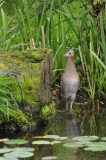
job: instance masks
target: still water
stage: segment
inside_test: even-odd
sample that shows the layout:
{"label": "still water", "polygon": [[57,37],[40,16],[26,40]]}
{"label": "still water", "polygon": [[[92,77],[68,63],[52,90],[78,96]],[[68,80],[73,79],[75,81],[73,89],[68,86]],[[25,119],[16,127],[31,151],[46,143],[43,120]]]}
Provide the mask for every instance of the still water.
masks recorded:
{"label": "still water", "polygon": [[[100,137],[102,137],[106,136],[106,122],[105,107],[101,107],[99,111],[96,111],[95,108],[91,109],[89,105],[87,106],[79,106],[74,104],[74,114],[70,113],[70,111],[66,111],[64,107],[62,109],[61,106],[56,111],[54,121],[49,123],[47,127],[40,126],[37,130],[32,133],[22,134],[21,133],[13,135],[10,138],[20,138],[27,139],[28,143],[24,145],[19,145],[22,147],[31,147],[35,148],[35,152],[33,157],[29,158],[24,158],[24,160],[42,160],[42,157],[50,156],[54,156],[58,157],[57,160],[105,160],[106,158],[106,152],[100,152],[84,151],[83,148],[67,148],[63,146],[64,143],[71,142],[71,138],[76,136],[83,135],[96,135]],[[31,143],[35,140],[39,140],[35,138],[32,137],[38,136],[42,136],[44,135],[56,135],[68,137],[68,139],[64,140],[61,144],[47,145],[34,145]],[[6,135],[1,135],[2,138],[8,138]],[[0,143],[1,144],[0,148],[1,148],[5,145],[2,143]],[[53,140],[47,139],[48,140],[52,141]],[[8,147],[10,147],[9,144]],[[18,145],[14,146],[15,147]],[[10,160],[12,159],[7,159]],[[18,159],[21,160],[23,159]]]}

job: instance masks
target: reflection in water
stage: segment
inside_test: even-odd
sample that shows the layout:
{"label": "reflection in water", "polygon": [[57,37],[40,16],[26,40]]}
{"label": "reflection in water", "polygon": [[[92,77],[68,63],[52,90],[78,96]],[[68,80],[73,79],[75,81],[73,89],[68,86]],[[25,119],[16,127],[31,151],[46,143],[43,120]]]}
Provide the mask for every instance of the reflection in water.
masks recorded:
{"label": "reflection in water", "polygon": [[64,136],[71,137],[79,136],[80,134],[80,130],[76,120],[74,114],[73,114],[69,112],[70,113],[64,112],[66,113],[60,114],[59,113],[58,118],[60,115],[61,120],[61,124],[58,125],[61,125],[62,129],[62,133]]}
{"label": "reflection in water", "polygon": [[[92,112],[91,109],[88,109],[88,111],[86,106],[84,109],[84,105],[82,111],[80,110],[79,112],[79,106],[74,106],[74,111],[75,115],[65,110],[61,109],[56,111],[55,121],[52,123],[51,123],[46,127],[45,128],[40,126],[39,129],[40,130],[37,130],[33,133],[27,133],[26,135],[22,135],[22,137],[20,134],[16,137],[16,134],[9,138],[18,138],[28,139],[29,141],[29,143],[23,146],[36,148],[35,149],[35,153],[33,157],[25,159],[23,160],[42,160],[42,157],[50,156],[54,156],[58,157],[57,160],[105,160],[106,158],[106,152],[96,152],[84,151],[83,148],[68,148],[63,146],[64,143],[68,143],[72,142],[72,139],[71,138],[76,136],[83,135],[96,135],[100,137],[104,137],[105,136],[106,126],[105,121],[106,123],[105,109],[102,109],[102,111],[100,114]],[[39,140],[31,137],[38,136],[48,135],[46,134],[51,134],[68,137],[68,139],[63,141],[62,142],[61,144],[47,145],[32,145],[32,141],[37,140]],[[5,146],[4,145],[2,142],[0,145],[1,148]],[[10,136],[6,135],[4,136],[3,137],[4,138],[8,138]],[[54,140],[46,139],[52,141]],[[0,137],[1,139],[2,137],[1,135]]]}

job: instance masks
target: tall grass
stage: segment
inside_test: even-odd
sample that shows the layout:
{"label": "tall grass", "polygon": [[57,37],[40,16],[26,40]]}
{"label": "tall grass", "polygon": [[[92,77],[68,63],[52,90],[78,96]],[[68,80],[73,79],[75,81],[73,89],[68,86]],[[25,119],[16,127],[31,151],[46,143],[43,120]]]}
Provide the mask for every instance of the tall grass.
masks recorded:
{"label": "tall grass", "polygon": [[15,112],[15,107],[14,109],[11,103],[12,102],[15,106],[16,108],[17,106],[17,104],[14,95],[13,97],[13,93],[11,91],[11,85],[15,83],[15,81],[13,81],[13,79],[4,75],[1,75],[0,78],[0,111],[3,115],[9,119],[9,115],[11,115],[8,113],[13,112]]}
{"label": "tall grass", "polygon": [[[0,34],[2,34],[0,41],[2,41],[2,48],[10,48],[21,49],[21,43],[24,43],[25,49],[30,48],[30,39],[34,39],[36,47],[39,47],[39,41],[43,42],[42,41],[41,26],[44,26],[46,49],[48,46],[48,41],[50,46],[53,50],[54,57],[53,62],[53,70],[54,70],[53,74],[54,78],[53,82],[55,82],[60,76],[63,72],[66,64],[66,60],[63,56],[68,49],[71,48],[75,51],[75,59],[76,59],[75,63],[80,65],[80,60],[82,63],[84,74],[81,69],[81,83],[83,83],[83,87],[80,89],[84,89],[89,95],[93,102],[96,96],[99,97],[104,94],[105,87],[106,73],[105,69],[106,59],[106,41],[105,37],[103,21],[103,16],[100,12],[100,33],[102,34],[98,35],[96,23],[96,19],[91,16],[88,12],[92,12],[92,8],[88,5],[88,9],[85,9],[82,5],[80,0],[73,2],[69,4],[65,3],[63,5],[61,0],[57,0],[57,5],[55,8],[55,1],[51,0],[51,3],[46,0],[43,3],[42,12],[38,13],[37,10],[40,4],[38,1],[35,1],[32,6],[31,5],[29,10],[28,1],[26,0],[22,1],[25,9],[20,8],[16,9],[16,14],[14,17],[14,25],[8,27],[8,23],[6,21],[6,17],[4,12],[1,8],[2,26],[2,30]],[[7,37],[9,37],[9,45],[7,45]],[[102,38],[99,39],[99,35]],[[80,46],[80,52],[79,48]],[[84,78],[82,76],[83,74]],[[84,79],[84,84],[83,82]]]}
{"label": "tall grass", "polygon": [[7,32],[7,28],[6,21],[5,14],[2,8],[1,9],[1,16],[0,17],[2,17],[2,25],[1,30],[3,30],[3,37],[2,44],[2,48],[5,49],[6,45],[6,40]]}
{"label": "tall grass", "polygon": [[[100,23],[101,37],[101,41],[99,38],[98,31],[97,33],[96,19],[89,16],[87,14],[90,9],[87,10],[82,12],[79,17],[76,18],[76,17],[72,15],[72,16],[69,17],[68,13],[63,9],[61,10],[63,11],[59,10],[59,13],[64,14],[62,15],[66,18],[65,19],[72,29],[72,30],[72,34],[73,32],[77,39],[76,43],[77,42],[81,49],[82,50],[78,52],[82,53],[80,55],[83,60],[83,65],[85,69],[84,76],[85,77],[84,80],[85,81],[84,87],[80,87],[83,89],[88,93],[94,104],[95,95],[96,96],[100,98],[101,95],[105,95],[104,94],[106,83],[106,72],[105,59],[106,53],[105,55],[106,49],[106,42],[104,30],[103,20],[102,13],[100,13]],[[73,29],[73,27],[74,25],[76,29]],[[88,19],[84,18],[88,16]],[[91,26],[89,22],[89,20],[91,22]],[[73,49],[75,45],[74,43],[73,47]],[[87,84],[87,88],[85,85],[85,84]],[[72,24],[73,22],[73,26]]]}
{"label": "tall grass", "polygon": [[21,123],[20,122],[24,123],[28,123],[27,119],[26,119],[24,114],[22,112],[18,107],[17,101],[16,94],[12,86],[15,85],[16,85],[17,82],[12,78],[7,76],[4,74],[2,75],[0,75],[0,116],[2,119],[2,123],[5,119],[5,121],[13,120],[17,123]]}

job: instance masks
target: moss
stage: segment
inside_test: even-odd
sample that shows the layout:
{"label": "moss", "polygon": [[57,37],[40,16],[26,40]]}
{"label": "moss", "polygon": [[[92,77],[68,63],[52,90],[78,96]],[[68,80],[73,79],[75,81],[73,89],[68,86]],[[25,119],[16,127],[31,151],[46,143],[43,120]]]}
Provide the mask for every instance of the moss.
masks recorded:
{"label": "moss", "polygon": [[[21,112],[21,110],[18,110],[16,117],[18,123],[28,123],[30,120],[33,114],[37,111],[37,113],[40,112],[41,106],[42,105],[50,103],[51,99],[50,100],[51,97],[50,86],[49,86],[51,78],[50,77],[51,75],[49,74],[52,68],[52,67],[48,66],[51,64],[52,60],[50,59],[52,54],[52,50],[44,49],[37,49],[35,50],[28,50],[24,52],[4,51],[0,51],[0,70],[4,73],[8,72],[7,73],[8,76],[12,76],[17,80],[16,84],[12,86],[14,93],[19,104],[22,104],[22,111],[24,111],[25,112]],[[53,107],[53,103],[49,106],[44,106],[44,111],[42,108],[42,112],[41,116],[43,116],[43,118],[48,119],[49,115],[53,115],[54,110]],[[11,115],[13,122],[15,118],[14,115]],[[50,57],[48,56],[50,53]]]}
{"label": "moss", "polygon": [[42,61],[47,55],[48,57],[48,54],[53,50],[47,49],[34,49],[32,50],[27,50],[23,52],[16,51],[18,52],[14,51],[16,52],[12,51],[6,51],[6,52],[2,50],[0,50],[0,53],[2,56],[0,59],[2,58],[3,59],[4,58],[6,60],[10,59],[8,60],[13,61],[14,58],[14,60],[17,59],[19,61],[30,62],[34,63]]}
{"label": "moss", "polygon": [[41,112],[41,117],[42,115],[45,120],[49,120],[51,116],[54,116],[55,114],[55,104],[53,100],[50,104],[51,105],[46,105],[42,107]]}
{"label": "moss", "polygon": [[[2,68],[6,70],[9,70],[10,68],[16,72],[16,78],[18,83],[15,87],[14,85],[13,87],[16,92],[17,98],[20,103],[23,100],[27,101],[31,106],[33,106],[37,105],[37,103],[39,100],[38,93],[37,95],[38,89],[37,91],[39,84],[40,86],[41,80],[41,75],[42,69],[41,71],[42,63],[40,66],[39,63],[32,63],[22,62],[16,59],[13,59],[13,58],[6,61],[6,58],[5,60],[3,56],[2,58],[4,62],[2,63],[0,63],[0,68]],[[11,67],[11,60],[14,65],[14,66]],[[10,70],[10,74],[11,76],[11,72]]]}

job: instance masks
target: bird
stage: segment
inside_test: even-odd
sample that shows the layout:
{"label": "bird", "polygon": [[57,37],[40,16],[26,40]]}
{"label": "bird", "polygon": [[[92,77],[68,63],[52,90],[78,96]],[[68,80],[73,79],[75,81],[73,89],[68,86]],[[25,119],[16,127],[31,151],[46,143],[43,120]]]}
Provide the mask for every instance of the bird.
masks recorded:
{"label": "bird", "polygon": [[60,82],[61,94],[64,99],[65,97],[66,103],[66,107],[68,110],[68,100],[70,100],[71,101],[70,106],[70,111],[73,112],[72,107],[74,101],[76,96],[76,94],[79,88],[80,81],[79,76],[76,70],[74,60],[74,52],[71,48],[69,51],[68,50],[64,56],[67,57],[67,61],[66,68],[62,76],[61,77]]}

